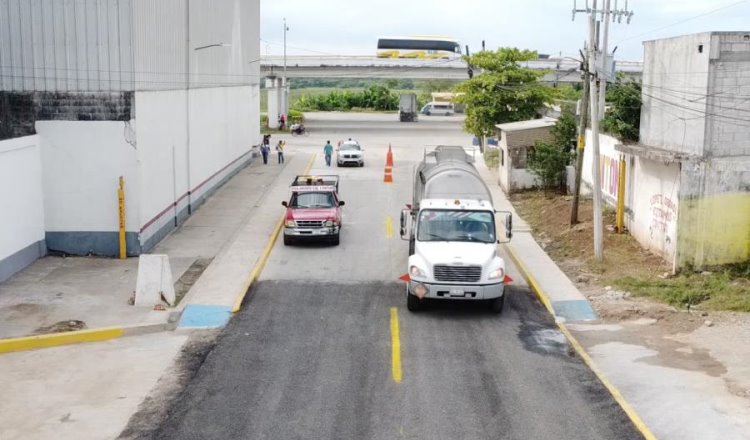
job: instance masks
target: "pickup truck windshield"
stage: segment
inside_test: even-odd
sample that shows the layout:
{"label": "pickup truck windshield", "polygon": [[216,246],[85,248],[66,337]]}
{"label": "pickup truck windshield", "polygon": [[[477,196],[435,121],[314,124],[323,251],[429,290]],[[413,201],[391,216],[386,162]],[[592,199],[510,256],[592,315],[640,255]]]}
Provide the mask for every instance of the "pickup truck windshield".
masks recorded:
{"label": "pickup truck windshield", "polygon": [[329,192],[305,192],[303,193],[294,193],[290,202],[290,206],[294,208],[331,208],[335,206],[333,193]]}
{"label": "pickup truck windshield", "polygon": [[495,230],[493,213],[486,211],[442,210],[431,210],[427,209],[420,212],[417,228],[417,241],[457,241],[495,243]]}

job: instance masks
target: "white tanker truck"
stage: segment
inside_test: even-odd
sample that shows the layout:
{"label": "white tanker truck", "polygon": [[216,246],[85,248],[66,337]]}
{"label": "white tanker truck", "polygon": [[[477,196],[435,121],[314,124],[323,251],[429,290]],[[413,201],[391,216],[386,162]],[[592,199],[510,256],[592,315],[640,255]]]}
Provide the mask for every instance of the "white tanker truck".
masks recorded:
{"label": "white tanker truck", "polygon": [[505,261],[496,253],[498,241],[495,220],[496,211],[505,214],[505,236],[509,241],[512,236],[512,216],[510,212],[494,210],[490,191],[473,165],[474,159],[462,146],[437,146],[431,151],[425,150],[424,159],[415,169],[412,204],[401,212],[400,232],[402,239],[409,241],[407,296],[407,306],[410,311],[417,311],[425,299],[489,300],[491,309],[499,314],[504,304]]}

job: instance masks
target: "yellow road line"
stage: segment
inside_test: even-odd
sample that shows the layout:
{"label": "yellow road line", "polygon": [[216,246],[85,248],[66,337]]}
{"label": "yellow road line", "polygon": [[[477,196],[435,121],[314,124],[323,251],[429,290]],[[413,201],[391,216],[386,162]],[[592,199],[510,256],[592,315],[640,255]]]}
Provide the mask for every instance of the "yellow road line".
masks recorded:
{"label": "yellow road line", "polygon": [[400,383],[402,379],[401,356],[399,326],[397,308],[393,307],[390,310],[391,349],[392,347],[391,360],[392,377],[395,383]]}
{"label": "yellow road line", "polygon": [[6,339],[0,340],[0,353],[4,353],[50,347],[75,343],[92,342],[102,341],[122,337],[125,330],[121,327],[109,327],[107,328],[75,331],[34,336]]}
{"label": "yellow road line", "polygon": [[393,234],[393,221],[391,216],[386,216],[385,221],[386,231],[386,235],[387,239],[391,239]]}
{"label": "yellow road line", "polygon": [[[243,301],[251,285],[260,275],[264,267],[283,226],[285,218],[285,214],[282,214],[267,242],[256,264],[243,282],[242,286],[231,310],[232,313],[237,313],[240,309]],[[302,174],[309,174],[317,154],[313,154],[307,164],[305,169]]]}
{"label": "yellow road line", "polygon": [[[559,329],[564,334],[571,345],[584,362],[605,387],[627,415],[646,440],[656,440],[657,438],[651,431],[635,410],[625,399],[617,388],[611,383],[578,341],[572,334],[564,323],[560,322],[556,322]],[[520,259],[511,245],[506,245],[509,254],[516,264],[531,288],[552,316],[555,316],[554,310],[548,297],[525,265]]]}

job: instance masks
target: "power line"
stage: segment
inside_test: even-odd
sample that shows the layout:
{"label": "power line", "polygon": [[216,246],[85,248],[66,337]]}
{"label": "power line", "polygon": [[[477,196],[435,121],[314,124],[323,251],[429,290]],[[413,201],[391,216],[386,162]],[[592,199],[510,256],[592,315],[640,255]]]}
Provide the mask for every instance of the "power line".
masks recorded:
{"label": "power line", "polygon": [[675,26],[704,16],[712,14],[719,11],[733,7],[740,4],[748,2],[748,0],[742,0],[726,5],[720,7],[685,19],[675,22],[671,24],[667,25],[647,31],[643,33],[635,35],[620,40],[614,45],[617,45],[622,42],[641,37],[645,35]]}

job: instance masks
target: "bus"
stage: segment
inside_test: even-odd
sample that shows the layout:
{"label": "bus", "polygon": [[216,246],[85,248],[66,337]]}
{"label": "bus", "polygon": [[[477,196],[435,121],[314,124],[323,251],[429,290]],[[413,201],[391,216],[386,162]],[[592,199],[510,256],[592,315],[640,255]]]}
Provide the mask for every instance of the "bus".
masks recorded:
{"label": "bus", "polygon": [[429,59],[448,59],[459,58],[461,55],[461,47],[458,41],[448,37],[432,36],[415,36],[413,37],[383,37],[378,39],[378,49],[377,56],[380,58],[406,58]]}

